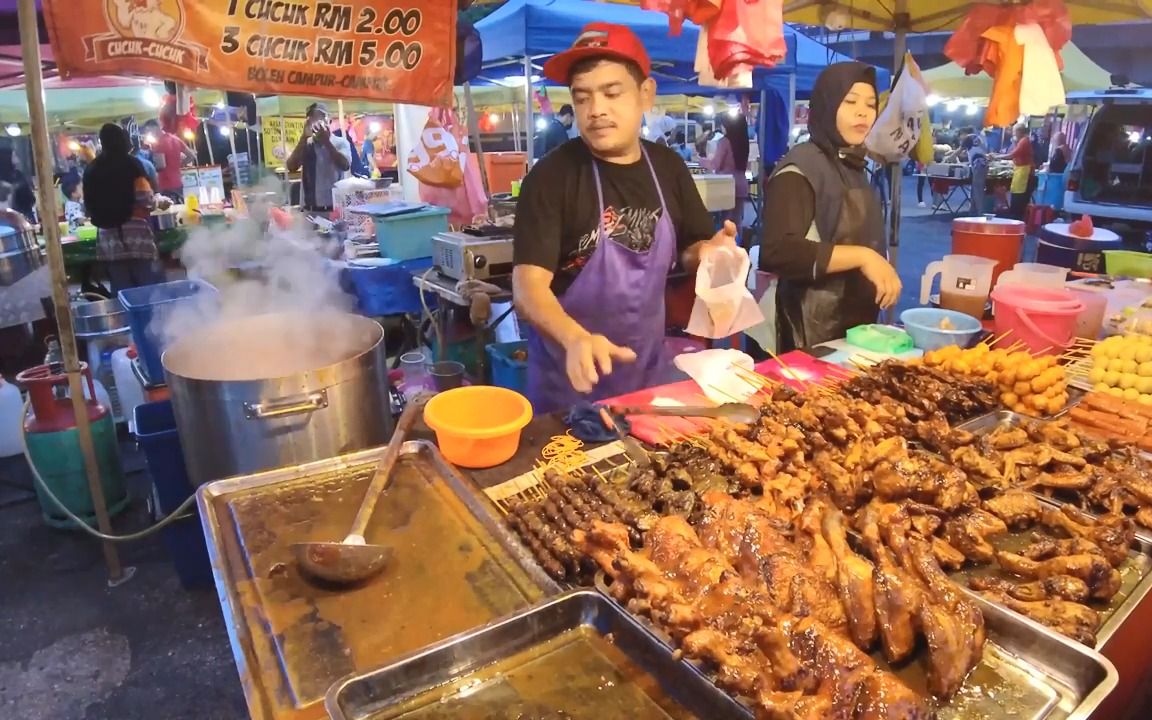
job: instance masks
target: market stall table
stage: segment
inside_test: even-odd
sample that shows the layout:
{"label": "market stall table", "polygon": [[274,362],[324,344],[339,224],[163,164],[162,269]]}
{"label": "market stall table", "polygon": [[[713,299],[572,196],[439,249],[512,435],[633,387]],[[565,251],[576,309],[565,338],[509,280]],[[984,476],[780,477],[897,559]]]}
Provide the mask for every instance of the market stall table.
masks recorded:
{"label": "market stall table", "polygon": [[[916,173],[915,178],[926,178],[934,199],[932,210],[932,216],[945,211],[954,215],[967,210],[971,203],[971,187],[972,181],[970,177],[951,177]],[[956,193],[959,193],[960,197],[954,200]]]}

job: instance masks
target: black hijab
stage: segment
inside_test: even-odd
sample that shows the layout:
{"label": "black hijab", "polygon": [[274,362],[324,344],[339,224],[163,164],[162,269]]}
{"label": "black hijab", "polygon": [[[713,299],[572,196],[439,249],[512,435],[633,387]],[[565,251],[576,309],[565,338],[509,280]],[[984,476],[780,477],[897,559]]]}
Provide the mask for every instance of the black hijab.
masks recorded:
{"label": "black hijab", "polygon": [[823,70],[816,80],[811,96],[808,123],[810,141],[831,157],[838,156],[850,166],[863,168],[866,152],[862,146],[849,146],[838,131],[836,120],[839,107],[854,84],[860,82],[867,83],[876,89],[876,73],[873,67],[863,63],[852,61],[831,64]]}

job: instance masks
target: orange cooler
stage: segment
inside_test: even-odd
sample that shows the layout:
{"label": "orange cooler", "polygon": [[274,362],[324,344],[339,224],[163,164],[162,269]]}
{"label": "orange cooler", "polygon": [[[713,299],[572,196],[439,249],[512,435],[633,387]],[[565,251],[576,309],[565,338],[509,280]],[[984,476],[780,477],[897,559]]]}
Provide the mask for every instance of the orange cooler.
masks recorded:
{"label": "orange cooler", "polygon": [[1021,258],[1025,233],[1025,225],[1023,221],[985,216],[979,217],[956,218],[952,224],[952,254],[971,255],[996,260],[996,265],[992,273],[991,287],[995,287],[997,281],[1001,273],[1012,268]]}

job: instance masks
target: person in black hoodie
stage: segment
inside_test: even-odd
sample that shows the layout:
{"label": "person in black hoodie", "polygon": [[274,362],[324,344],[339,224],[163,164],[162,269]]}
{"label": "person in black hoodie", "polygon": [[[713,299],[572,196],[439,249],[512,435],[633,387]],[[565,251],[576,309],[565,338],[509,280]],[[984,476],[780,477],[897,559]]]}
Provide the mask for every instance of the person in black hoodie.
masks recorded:
{"label": "person in black hoodie", "polygon": [[775,301],[780,353],[844,337],[848,328],[877,321],[879,309],[894,306],[900,295],[901,281],[886,256],[883,210],[866,177],[864,140],[878,116],[874,69],[860,62],[830,64],[818,77],[811,97],[809,117],[810,141],[795,146],[779,163],[766,188],[764,232],[761,239],[759,267],[780,277]]}

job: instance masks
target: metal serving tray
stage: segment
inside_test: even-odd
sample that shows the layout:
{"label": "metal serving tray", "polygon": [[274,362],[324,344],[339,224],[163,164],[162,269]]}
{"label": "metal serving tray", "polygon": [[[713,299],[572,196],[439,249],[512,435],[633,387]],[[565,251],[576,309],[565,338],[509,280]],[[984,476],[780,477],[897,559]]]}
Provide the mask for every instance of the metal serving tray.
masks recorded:
{"label": "metal serving tray", "polygon": [[579,590],[546,601],[530,609],[454,637],[374,671],[345,678],[332,686],[324,703],[332,720],[444,720],[485,718],[562,717],[573,720],[694,719],[748,718],[747,711],[692,667],[676,659],[668,647],[628,613],[597,591]]}
{"label": "metal serving tray", "polygon": [[361,586],[344,590],[317,587],[300,576],[289,547],[297,541],[342,539],[351,523],[381,451],[373,449],[326,460],[213,482],[199,489],[198,503],[218,592],[251,717],[255,720],[311,720],[325,717],[322,699],[333,683],[348,674],[374,669],[430,644],[532,605],[561,589],[530,560],[516,538],[485,508],[478,508],[466,480],[443,461],[435,447],[427,442],[406,442],[391,487],[381,499],[367,533],[370,541],[391,546],[393,553],[383,574]]}
{"label": "metal serving tray", "polygon": [[[1092,605],[1101,612],[1103,622],[1097,633],[1097,648],[1103,646],[1152,592],[1152,531],[1137,527],[1129,559],[1119,567],[1122,578],[1121,589],[1104,608]],[[968,422],[957,427],[980,435],[987,434],[1000,427],[1015,427],[1025,422],[1044,422],[1048,421],[1006,411],[1000,411]],[[1019,531],[989,539],[998,550],[1017,552],[1026,545],[1031,531]],[[968,577],[1000,573],[995,566],[983,566],[952,573],[952,577],[966,581]],[[1040,493],[1033,493],[1049,506],[1058,507],[1069,504]],[[1076,509],[1088,517],[1098,517],[1098,513]]]}
{"label": "metal serving tray", "polygon": [[[998,720],[1002,718],[1017,720],[1086,720],[1117,685],[1119,676],[1111,662],[1096,651],[1074,642],[1030,620],[963,589],[980,605],[985,617],[988,639],[981,662],[974,668],[957,694],[935,708],[937,720]],[[924,697],[929,697],[925,668],[915,660],[898,667],[890,666],[878,650],[871,655],[879,667],[889,670]],[[667,635],[645,618],[638,619],[671,648]],[[604,594],[609,594],[608,584],[601,571],[596,576],[596,587]],[[684,659],[699,671],[700,664]]]}

